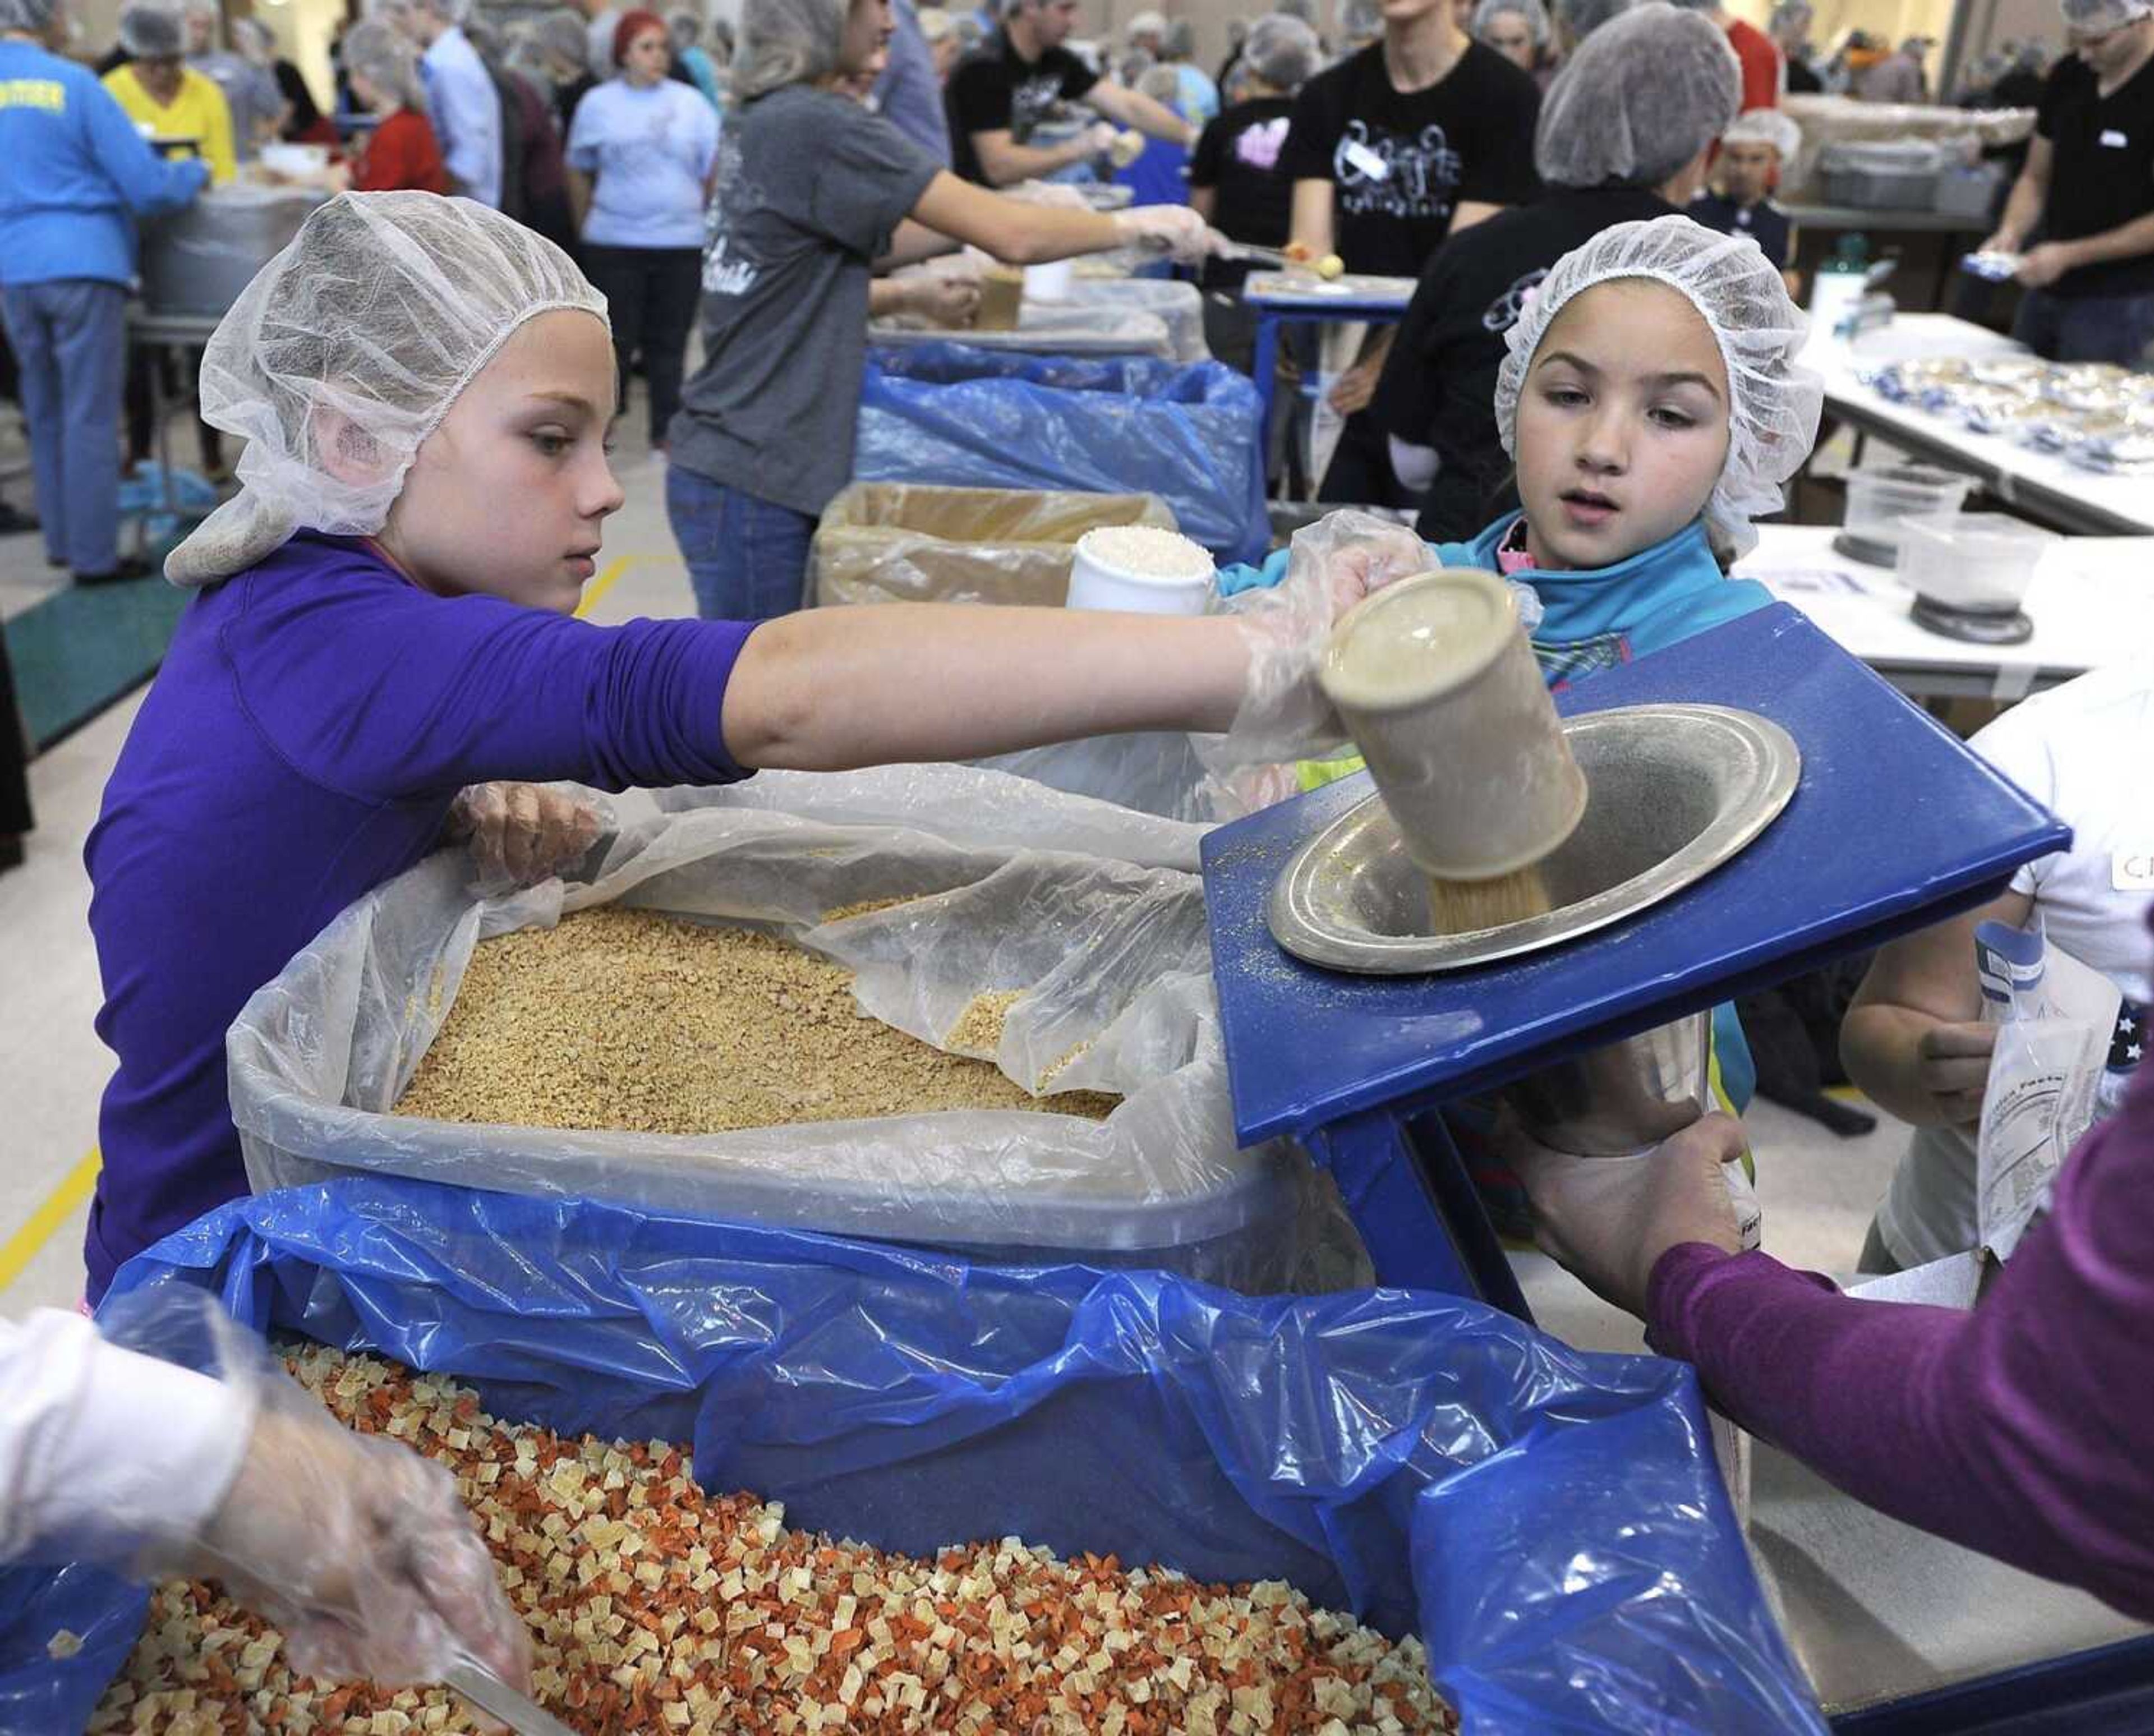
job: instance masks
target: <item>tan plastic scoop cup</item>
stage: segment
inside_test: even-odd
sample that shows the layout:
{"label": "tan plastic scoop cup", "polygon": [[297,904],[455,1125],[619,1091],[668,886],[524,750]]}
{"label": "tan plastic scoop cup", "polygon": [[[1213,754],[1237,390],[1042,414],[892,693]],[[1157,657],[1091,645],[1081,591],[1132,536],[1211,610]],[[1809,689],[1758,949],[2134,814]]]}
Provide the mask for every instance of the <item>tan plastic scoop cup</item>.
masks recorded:
{"label": "tan plastic scoop cup", "polygon": [[1360,602],[1335,625],[1319,661],[1319,682],[1361,752],[1413,862],[1436,881],[1467,882],[1495,880],[1539,864],[1570,835],[1585,811],[1588,794],[1507,586],[1496,574],[1473,569],[1445,569],[1401,580]]}

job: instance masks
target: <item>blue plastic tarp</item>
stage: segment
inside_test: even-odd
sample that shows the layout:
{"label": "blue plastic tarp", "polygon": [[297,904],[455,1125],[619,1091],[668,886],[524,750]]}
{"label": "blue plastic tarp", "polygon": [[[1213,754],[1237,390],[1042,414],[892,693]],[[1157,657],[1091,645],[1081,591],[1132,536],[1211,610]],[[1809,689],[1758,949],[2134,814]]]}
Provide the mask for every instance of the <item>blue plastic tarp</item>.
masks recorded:
{"label": "blue plastic tarp", "polygon": [[1215,360],[1183,365],[1146,357],[1070,358],[993,352],[953,343],[872,350],[864,375],[855,446],[855,479],[1007,488],[1156,493],[1169,501],[1182,530],[1222,561],[1256,561],[1268,548],[1258,393],[1249,379]]}
{"label": "blue plastic tarp", "polygon": [[[1757,1585],[1716,1468],[1692,1372],[1661,1359],[1579,1354],[1484,1305],[1452,1297],[1376,1290],[1312,1298],[1250,1298],[1152,1273],[986,1267],[794,1232],[725,1226],[579,1200],[544,1200],[370,1177],[237,1201],[128,1264],[113,1291],[211,1287],[238,1319],[464,1379],[501,1415],[611,1437],[692,1440],[699,1478],[785,1501],[789,1521],[909,1551],[1005,1534],[1233,1581],[1279,1576],[1391,1632],[1419,1631],[1436,1680],[1474,1731],[1822,1732],[1825,1728]],[[51,1575],[0,1580],[0,1721],[17,1706],[80,1709],[81,1690],[41,1657],[61,1596]],[[66,1625],[79,1632],[125,1630],[140,1596],[109,1580],[69,1588]],[[2,1728],[50,1733],[75,1724],[41,1716]]]}

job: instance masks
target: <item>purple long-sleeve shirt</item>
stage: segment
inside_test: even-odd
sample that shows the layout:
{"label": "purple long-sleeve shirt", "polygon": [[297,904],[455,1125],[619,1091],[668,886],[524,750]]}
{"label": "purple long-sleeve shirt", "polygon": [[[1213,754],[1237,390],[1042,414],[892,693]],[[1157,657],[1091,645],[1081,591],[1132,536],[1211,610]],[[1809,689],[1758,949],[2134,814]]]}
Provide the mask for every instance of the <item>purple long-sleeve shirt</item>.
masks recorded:
{"label": "purple long-sleeve shirt", "polygon": [[2154,1621],[2154,1391],[2146,1377],[2154,1323],[2154,1074],[2142,1074],[2122,1109],[2076,1146],[2055,1183],[2053,1205],[1972,1312],[1851,1299],[1758,1253],[1730,1255],[1697,1243],[1671,1249],[1656,1263],[1648,1291],[1649,1339],[1657,1351],[1691,1361],[1725,1412],[1873,1508],[2041,1575],[2083,1587],[2129,1616]]}
{"label": "purple long-sleeve shirt", "polygon": [[749,625],[680,619],[604,628],[485,596],[442,599],[416,588],[365,543],[303,534],[257,565],[193,599],[115,768],[84,855],[94,890],[89,915],[106,998],[96,1027],[119,1060],[99,1119],[104,1164],[85,1239],[89,1297],[100,1298],[123,1260],[247,1187],[227,1096],[224,1034],[246,1001],[346,906],[433,849],[453,797],[463,785],[494,779],[574,780],[606,789],[730,781],[745,774],[727,754],[719,730],[723,694]]}

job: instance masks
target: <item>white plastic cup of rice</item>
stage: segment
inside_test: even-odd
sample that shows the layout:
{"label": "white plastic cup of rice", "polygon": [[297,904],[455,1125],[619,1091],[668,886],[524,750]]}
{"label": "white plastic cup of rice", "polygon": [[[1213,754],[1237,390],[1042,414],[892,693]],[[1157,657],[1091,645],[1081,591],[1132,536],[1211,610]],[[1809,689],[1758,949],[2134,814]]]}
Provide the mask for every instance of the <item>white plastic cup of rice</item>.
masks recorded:
{"label": "white plastic cup of rice", "polygon": [[1077,541],[1073,556],[1067,607],[1177,615],[1198,615],[1206,612],[1216,576],[1212,558],[1201,546],[1177,532],[1151,526],[1114,526],[1090,529]]}

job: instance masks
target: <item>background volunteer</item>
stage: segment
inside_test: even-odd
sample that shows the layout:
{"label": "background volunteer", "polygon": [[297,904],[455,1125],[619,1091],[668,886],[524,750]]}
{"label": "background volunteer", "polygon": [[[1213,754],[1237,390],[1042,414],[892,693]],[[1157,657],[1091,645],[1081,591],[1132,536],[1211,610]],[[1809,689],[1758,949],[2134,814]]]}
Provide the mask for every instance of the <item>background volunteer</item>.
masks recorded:
{"label": "background volunteer", "polygon": [[1391,443],[1391,466],[1405,484],[1424,493],[1416,528],[1429,541],[1465,540],[1495,517],[1510,462],[1498,431],[1494,400],[1509,330],[1555,261],[1614,224],[1675,214],[1701,183],[1713,142],[1739,102],[1740,70],[1723,33],[1707,18],[1651,0],[1605,25],[1576,50],[1550,88],[1534,140],[1534,164],[1548,190],[1538,202],[1498,213],[1440,249],[1422,276],[1386,362],[1371,413]]}
{"label": "background volunteer", "polygon": [[[18,365],[39,517],[48,564],[69,568],[79,584],[145,576],[145,563],[120,561],[118,550],[119,424],[125,354],[125,308],[135,267],[134,217],[184,207],[202,188],[210,171],[203,161],[162,161],[140,137],[122,107],[89,70],[52,52],[45,42],[61,18],[54,0],[0,0],[0,311]],[[176,64],[176,24],[171,22],[171,71],[189,77]]]}
{"label": "background volunteer", "polygon": [[504,138],[501,100],[488,70],[459,24],[470,0],[385,0],[379,14],[396,24],[421,49],[421,73],[428,94],[430,116],[454,191],[498,209],[502,204],[504,168]]}
{"label": "background volunteer", "polygon": [[367,135],[350,181],[352,190],[364,191],[416,191],[442,194],[449,191],[449,181],[437,140],[425,110],[425,93],[416,49],[400,32],[380,19],[366,19],[351,27],[344,41],[343,59],[355,100],[378,117],[378,125]]}
{"label": "background volunteer", "polygon": [[2057,62],[2044,84],[2034,138],[1997,230],[1984,247],[2009,253],[2025,251],[2016,273],[2025,291],[2013,334],[2043,357],[2059,361],[2100,360],[2138,365],[2154,338],[2154,6],[2146,0],[2064,0],[2063,13],[2075,52]]}
{"label": "background volunteer", "polygon": [[[1097,74],[1063,45],[1075,26],[1079,0],[1007,0],[1001,33],[960,64],[949,80],[947,98],[952,167],[961,177],[984,186],[1006,186],[1027,179],[1044,178],[1105,153],[1114,140],[1114,122],[1183,147],[1194,146],[1198,130],[1170,109]],[[1040,148],[1029,143],[1035,130],[1063,102],[1083,102],[1106,117],[1065,144]]]}
{"label": "background volunteer", "polygon": [[157,140],[187,144],[208,165],[211,185],[227,184],[237,174],[232,122],[227,100],[213,81],[183,64],[184,33],[180,18],[163,6],[140,0],[123,9],[119,20],[119,38],[131,59],[105,76],[105,85],[130,120]]}

